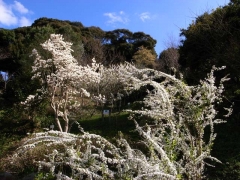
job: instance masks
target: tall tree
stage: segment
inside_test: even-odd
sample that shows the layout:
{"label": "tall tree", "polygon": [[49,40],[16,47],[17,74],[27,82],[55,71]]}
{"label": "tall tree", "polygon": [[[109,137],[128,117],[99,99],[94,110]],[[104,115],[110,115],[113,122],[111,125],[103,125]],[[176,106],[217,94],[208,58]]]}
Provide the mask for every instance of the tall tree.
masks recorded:
{"label": "tall tree", "polygon": [[197,83],[209,70],[213,65],[220,66],[225,66],[227,67],[224,73],[229,74],[231,79],[226,86],[229,99],[235,102],[237,106],[240,99],[239,93],[240,85],[240,75],[239,71],[240,67],[240,63],[239,59],[240,53],[240,18],[239,14],[240,12],[240,8],[239,1],[231,1],[229,4],[223,7],[220,7],[210,13],[205,13],[197,18],[188,28],[181,31],[181,36],[184,36],[182,43],[180,47],[180,59],[179,61],[182,67],[182,69],[188,82],[193,83]]}
{"label": "tall tree", "polygon": [[89,62],[95,57],[98,62],[100,62],[104,63],[106,59],[105,56],[103,44],[105,33],[105,32],[98,27],[90,26],[92,27],[86,27],[81,29],[82,36],[82,40],[84,47],[84,49],[83,62],[87,63]]}
{"label": "tall tree", "polygon": [[161,52],[158,59],[157,64],[158,64],[158,68],[160,71],[168,73],[168,74],[175,73],[178,71],[179,71],[180,66],[178,62],[179,58],[179,53],[177,48],[171,47]]}
{"label": "tall tree", "polygon": [[[82,97],[89,97],[90,95],[86,90],[86,85],[93,81],[97,83],[99,76],[94,65],[92,67],[88,66],[80,66],[70,52],[72,51],[71,47],[72,43],[66,42],[63,39],[62,35],[51,34],[51,38],[42,44],[41,43],[42,48],[50,52],[52,58],[44,59],[40,56],[36,50],[33,50],[33,54],[32,54],[35,58],[34,64],[32,68],[34,74],[32,78],[39,79],[41,83],[41,87],[36,95],[29,95],[25,102],[23,104],[29,105],[36,100],[47,98],[54,112],[55,121],[60,131],[68,132],[70,124],[70,117],[76,112],[78,108],[81,108],[83,104],[78,100]],[[63,119],[64,125],[62,126],[60,122],[59,117]]]}
{"label": "tall tree", "polygon": [[[106,32],[106,34],[104,38],[104,45],[108,61],[114,61],[110,58],[115,57],[114,63],[118,63],[122,61],[130,61],[132,57],[133,50],[133,46],[131,42],[132,40],[132,32],[128,31],[130,30],[122,29],[117,29],[115,30]],[[118,56],[115,55],[118,54]]]}
{"label": "tall tree", "polygon": [[143,46],[148,49],[152,51],[152,53],[156,53],[154,49],[155,45],[156,45],[157,41],[150,36],[151,35],[146,34],[143,32],[135,32],[134,34],[133,32],[132,40],[133,46],[134,44],[135,51],[139,48],[137,47]]}
{"label": "tall tree", "polygon": [[[33,63],[32,58],[28,56],[30,55],[33,47],[39,48],[39,44],[44,42],[49,35],[55,31],[52,28],[48,26],[44,27],[32,27],[34,28],[29,27],[19,28],[12,30],[1,30],[0,32],[9,31],[10,34],[4,39],[5,45],[5,52],[10,55],[2,61],[0,61],[0,67],[3,67],[2,71],[6,72],[8,75],[8,82],[6,88],[3,95],[5,100],[6,100],[6,104],[10,104],[23,100],[29,94],[35,90],[37,86],[30,83],[31,75],[31,67]],[[4,38],[4,36],[1,37]]]}
{"label": "tall tree", "polygon": [[156,66],[156,58],[157,58],[155,54],[153,54],[151,50],[148,49],[143,46],[141,46],[141,48],[140,46],[138,50],[133,56],[133,61],[136,65],[136,66],[140,67],[144,67],[153,68]]}
{"label": "tall tree", "polygon": [[[149,50],[150,50],[152,54],[156,54],[155,50],[154,49],[156,42],[151,36],[142,32],[137,32],[133,33],[128,30],[124,29],[117,29],[115,30],[106,32],[106,35],[104,40],[104,44],[109,54],[120,54],[123,58],[124,56],[125,61],[131,62],[132,59],[135,52],[136,53],[139,49],[139,47],[143,46]],[[115,60],[118,64],[118,61],[122,59],[120,58]]]}

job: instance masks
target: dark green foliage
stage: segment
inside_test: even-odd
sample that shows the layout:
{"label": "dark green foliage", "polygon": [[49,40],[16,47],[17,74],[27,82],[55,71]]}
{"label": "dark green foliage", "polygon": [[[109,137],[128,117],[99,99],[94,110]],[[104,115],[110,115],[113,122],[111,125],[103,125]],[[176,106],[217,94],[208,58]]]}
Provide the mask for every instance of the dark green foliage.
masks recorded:
{"label": "dark green foliage", "polygon": [[239,123],[240,118],[239,114],[240,108],[240,98],[239,94],[240,84],[240,63],[239,59],[240,55],[240,0],[232,0],[229,4],[223,7],[220,7],[209,13],[205,13],[196,18],[196,20],[186,29],[181,29],[181,35],[183,38],[182,44],[180,47],[180,58],[179,62],[181,66],[187,82],[190,84],[197,84],[206,74],[212,67],[214,65],[218,67],[222,66],[226,66],[226,69],[220,73],[215,74],[217,78],[224,76],[229,73],[230,81],[226,82],[225,89],[225,96],[224,98],[225,104],[234,102],[234,108],[233,113],[226,124],[221,125],[216,127],[217,138],[213,148],[213,155],[223,162],[223,164],[216,164],[216,168],[208,167],[206,174],[208,174],[209,179],[240,179],[239,163],[240,157],[239,129],[240,125]]}
{"label": "dark green foliage", "polygon": [[224,74],[230,73],[231,81],[232,84],[239,83],[239,74],[240,62],[238,58],[240,54],[240,45],[239,41],[240,35],[240,20],[240,5],[229,5],[224,7],[220,7],[211,13],[205,13],[197,18],[187,29],[183,29],[181,35],[184,39],[180,48],[180,63],[184,72],[189,83],[196,83],[205,76],[206,73],[210,70],[213,65],[218,66],[228,66]]}
{"label": "dark green foliage", "polygon": [[0,67],[0,71],[3,71],[11,73],[14,72],[18,65],[15,60],[14,57],[16,50],[13,48],[16,41],[15,32],[10,30],[0,29],[0,61],[1,65]]}
{"label": "dark green foliage", "polygon": [[238,0],[230,0],[229,6],[230,5],[234,5],[232,4],[239,5],[240,5],[240,1]]}
{"label": "dark green foliage", "polygon": [[46,27],[20,28],[15,29],[10,31],[11,30],[0,30],[0,33],[5,34],[9,31],[7,36],[0,36],[1,39],[2,37],[5,41],[3,45],[2,45],[5,50],[5,54],[10,54],[4,58],[0,61],[1,70],[8,73],[7,85],[4,88],[3,95],[5,102],[11,106],[14,103],[24,100],[28,95],[33,93],[38,87],[38,83],[31,81],[31,67],[33,63],[33,59],[30,56],[33,48],[38,48],[42,42],[43,42],[48,38],[51,33],[54,33],[54,31],[51,27],[47,26]]}
{"label": "dark green foliage", "polygon": [[136,51],[138,49],[136,48],[143,46],[148,49],[151,50],[152,50],[153,54],[155,52],[154,48],[157,42],[157,41],[150,36],[151,35],[146,34],[143,32],[135,32],[137,33],[133,33],[133,43]]}
{"label": "dark green foliage", "polygon": [[[111,31],[104,31],[98,27],[93,26],[89,27],[85,27],[79,22],[73,22],[54,19],[48,18],[40,18],[33,23],[32,27],[39,27],[48,26],[52,27],[55,31],[55,33],[58,33],[72,36],[74,34],[75,38],[67,38],[64,36],[66,40],[71,40],[74,45],[76,41],[83,42],[84,52],[81,63],[89,63],[92,58],[96,57],[97,61],[102,62],[107,65],[114,63],[119,63],[125,61],[131,61],[132,57],[141,45],[152,51],[153,54],[156,54],[154,48],[156,44],[156,40],[155,40],[149,35],[142,32],[138,32],[134,33],[126,29],[118,29]],[[73,54],[76,55],[77,53]]]}
{"label": "dark green foliage", "polygon": [[[22,109],[17,110],[17,108],[8,108],[10,109],[0,111],[0,130],[1,128],[0,135],[0,158],[5,157],[6,157],[6,154],[11,154],[16,148],[20,139],[26,137],[27,133],[32,133],[36,127],[35,125],[37,125],[31,120],[27,119],[27,117],[22,115],[21,111]],[[0,167],[0,171],[1,173],[1,169]]]}
{"label": "dark green foliage", "polygon": [[[133,46],[131,42],[132,38],[132,32],[128,31],[130,30],[122,29],[115,29],[117,30],[105,32],[107,33],[104,39],[104,46],[106,47],[107,51],[107,58],[112,61],[116,61],[113,63],[117,63],[123,61],[130,60],[133,54]],[[123,57],[124,57],[122,60],[118,58],[113,58],[116,60],[110,59],[117,53]]]}
{"label": "dark green foliage", "polygon": [[[142,32],[139,32],[133,33],[128,30],[124,29],[115,29],[117,30],[105,32],[107,33],[104,39],[104,44],[107,50],[108,50],[108,54],[107,58],[112,58],[113,54],[117,52],[122,56],[125,58],[121,59],[126,61],[131,62],[134,54],[138,51],[138,47],[139,48],[142,46],[151,51],[153,55],[157,55],[154,49],[156,42],[151,36],[146,34]],[[119,59],[114,60],[117,61],[114,63],[118,63]]]}
{"label": "dark green foliage", "polygon": [[105,32],[98,27],[92,26],[90,27],[85,27],[81,29],[82,37],[82,41],[84,45],[84,54],[82,60],[87,63],[91,62],[92,58],[95,57],[98,62],[102,62],[106,61],[104,49],[102,45],[105,34]]}
{"label": "dark green foliage", "polygon": [[225,124],[221,124],[223,125],[216,126],[216,130],[217,136],[215,143],[214,143],[212,155],[216,157],[221,161],[222,161],[222,164],[217,163],[213,165],[217,166],[215,167],[207,167],[207,169],[206,173],[210,179],[222,180],[223,179],[233,180],[240,179],[240,147],[239,139],[240,135],[239,127],[240,125],[239,121],[239,117],[233,117]]}
{"label": "dark green foliage", "polygon": [[178,62],[179,58],[179,50],[177,48],[171,47],[161,52],[160,54],[157,62],[158,66],[157,68],[161,71],[170,74],[176,74],[176,72],[178,72],[180,67]]}

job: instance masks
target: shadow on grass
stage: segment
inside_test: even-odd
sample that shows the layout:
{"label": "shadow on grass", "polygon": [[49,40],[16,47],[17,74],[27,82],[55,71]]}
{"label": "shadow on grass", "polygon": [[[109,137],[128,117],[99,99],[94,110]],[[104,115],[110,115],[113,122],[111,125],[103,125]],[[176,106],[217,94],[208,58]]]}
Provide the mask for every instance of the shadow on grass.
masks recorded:
{"label": "shadow on grass", "polygon": [[206,175],[207,173],[208,175],[208,179],[221,180],[225,179],[230,180],[235,180],[240,179],[240,129],[239,131],[240,126],[240,122],[238,118],[230,118],[227,123],[221,124],[215,126],[215,131],[217,134],[213,148],[212,152],[212,156],[218,158],[222,163],[223,164],[210,162],[210,164],[214,164],[215,167],[207,167]]}
{"label": "shadow on grass", "polygon": [[[129,114],[125,113],[120,113],[122,114],[114,114],[110,116],[105,116],[103,119],[101,115],[98,115],[94,116],[90,119],[82,120],[78,121],[83,128],[85,132],[93,133],[101,136],[111,141],[113,138],[117,136],[119,131],[121,131],[126,139],[133,139],[137,138],[138,134],[133,130],[135,130],[135,126],[133,121],[129,120],[128,119]],[[79,129],[75,123],[71,129],[71,133],[75,134],[79,133]]]}

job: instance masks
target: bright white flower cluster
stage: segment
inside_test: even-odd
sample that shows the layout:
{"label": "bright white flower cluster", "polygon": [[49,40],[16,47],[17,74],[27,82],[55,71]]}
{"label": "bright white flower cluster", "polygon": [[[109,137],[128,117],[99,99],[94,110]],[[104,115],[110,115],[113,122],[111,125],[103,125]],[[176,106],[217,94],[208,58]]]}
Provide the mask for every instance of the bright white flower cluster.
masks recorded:
{"label": "bright white flower cluster", "polygon": [[[51,58],[46,60],[42,59],[41,57],[35,49],[32,52],[32,54],[35,58],[34,64],[32,67],[32,71],[34,74],[32,78],[40,79],[43,88],[39,90],[38,96],[42,96],[46,97],[50,100],[51,106],[55,113],[55,120],[57,124],[60,131],[68,132],[69,124],[70,119],[69,118],[70,114],[75,112],[83,105],[79,98],[90,97],[90,93],[86,89],[90,83],[98,83],[100,79],[100,74],[95,70],[100,67],[93,59],[92,66],[84,66],[78,65],[77,60],[71,55],[72,50],[71,47],[72,43],[65,42],[62,35],[56,34],[52,34],[49,40],[48,40],[42,44],[42,48],[46,50],[51,53]],[[34,95],[30,95],[24,103],[25,104],[30,103],[30,98],[33,99]],[[63,129],[60,123],[59,116],[63,119],[65,123]]]}
{"label": "bright white flower cluster", "polygon": [[[83,133],[82,135],[74,135],[67,133],[56,131],[49,131],[45,133],[36,133],[19,148],[17,150],[13,157],[13,162],[28,152],[43,145],[49,146],[49,152],[44,159],[37,162],[40,172],[44,168],[57,177],[57,179],[85,179],[83,178],[92,179],[127,179],[127,178],[136,180],[141,179],[176,179],[175,177],[162,171],[159,167],[160,166],[159,162],[153,160],[149,160],[141,151],[132,149],[124,139],[120,138],[118,141],[118,147],[117,147],[102,137],[94,134]],[[67,173],[67,169],[69,170],[70,167],[71,171]]]}
{"label": "bright white flower cluster", "polygon": [[[205,160],[208,159],[220,162],[210,154],[216,134],[214,132],[214,124],[226,122],[220,119],[216,119],[217,112],[215,106],[222,101],[222,93],[224,89],[223,82],[229,80],[226,77],[222,78],[218,86],[216,86],[213,73],[224,68],[218,68],[214,67],[206,79],[200,82],[200,85],[196,86],[188,86],[181,81],[170,75],[149,69],[144,69],[140,70],[136,69],[130,65],[127,65],[127,71],[122,78],[125,79],[127,75],[130,82],[126,82],[130,86],[129,90],[136,90],[143,86],[151,86],[153,90],[149,91],[143,102],[145,105],[141,110],[127,110],[133,114],[131,118],[135,121],[137,131],[142,135],[144,143],[151,149],[152,156],[159,161],[160,167],[170,174],[175,177],[182,175],[189,179],[202,179],[205,165],[206,164]],[[144,127],[140,127],[135,119],[135,115],[149,117],[150,119]],[[209,127],[210,131],[208,142],[205,142],[203,138],[207,127]],[[225,108],[227,112],[226,118],[231,114],[232,108]]]}

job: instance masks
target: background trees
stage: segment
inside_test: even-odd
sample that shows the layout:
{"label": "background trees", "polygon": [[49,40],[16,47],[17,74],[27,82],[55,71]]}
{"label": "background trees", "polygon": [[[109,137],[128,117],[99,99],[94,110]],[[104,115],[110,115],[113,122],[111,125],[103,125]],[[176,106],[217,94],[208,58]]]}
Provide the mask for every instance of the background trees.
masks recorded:
{"label": "background trees", "polygon": [[[227,88],[233,92],[239,89],[239,74],[238,70],[240,66],[238,58],[240,54],[239,53],[239,45],[240,30],[239,17],[240,7],[237,1],[232,1],[226,6],[217,8],[217,9],[210,13],[206,13],[196,18],[195,22],[191,24],[188,28],[181,31],[181,36],[185,37],[180,47],[180,59],[179,61],[186,76],[187,81],[191,83],[197,83],[199,79],[203,77],[206,73],[213,65],[220,66],[224,65],[227,67],[225,73],[230,75],[231,79]],[[239,97],[233,93],[234,98],[231,96],[232,100],[236,102],[239,101]]]}
{"label": "background trees", "polygon": [[180,66],[178,60],[179,62],[179,49],[176,47],[169,47],[169,48],[161,52],[158,59],[157,64],[158,67],[157,67],[160,71],[165,72],[169,74],[174,74],[180,70]]}
{"label": "background trees", "polygon": [[152,51],[148,49],[143,46],[141,46],[137,49],[139,50],[135,52],[132,58],[133,58],[132,61],[139,67],[143,67],[154,68],[156,65],[156,54],[153,54]]}
{"label": "background trees", "polygon": [[[0,71],[7,72],[10,79],[3,94],[6,104],[12,105],[14,103],[24,100],[28,94],[32,94],[34,91],[37,84],[28,86],[31,76],[31,67],[33,63],[33,59],[29,57],[33,48],[37,49],[40,53],[42,51],[40,44],[47,40],[50,34],[55,33],[61,33],[65,39],[73,43],[72,48],[74,50],[73,55],[77,60],[79,64],[84,65],[91,63],[92,58],[96,57],[97,61],[102,63],[106,66],[113,64],[117,64],[121,62],[127,61],[131,62],[134,54],[140,46],[143,46],[152,52],[152,54],[156,54],[154,50],[156,42],[152,37],[142,32],[133,33],[125,29],[118,29],[106,32],[97,27],[85,27],[79,22],[73,22],[47,18],[40,18],[33,23],[31,27],[26,27],[10,30],[0,29]],[[25,87],[21,87],[22,83],[27,85]],[[45,58],[48,58],[49,54],[45,54]]]}
{"label": "background trees", "polygon": [[[153,56],[157,54],[156,53],[154,49],[156,42],[152,37],[142,32],[139,32],[133,33],[128,30],[124,29],[115,29],[117,30],[105,32],[107,33],[104,39],[104,47],[106,47],[107,53],[107,57],[108,61],[116,64],[117,63],[127,61],[127,62],[131,62],[133,58],[133,55],[138,51],[141,46],[149,50]],[[112,54],[116,54],[117,52],[120,56],[120,58],[115,59],[117,60],[112,59]]]}

